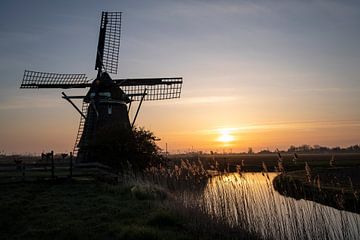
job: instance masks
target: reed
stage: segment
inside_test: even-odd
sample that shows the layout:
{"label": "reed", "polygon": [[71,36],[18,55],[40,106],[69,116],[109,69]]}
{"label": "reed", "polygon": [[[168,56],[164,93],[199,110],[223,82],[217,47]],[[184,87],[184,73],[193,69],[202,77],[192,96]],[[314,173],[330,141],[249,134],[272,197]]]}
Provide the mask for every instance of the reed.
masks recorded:
{"label": "reed", "polygon": [[[218,234],[228,239],[250,239],[254,238],[271,239],[357,239],[360,234],[360,215],[341,211],[310,201],[299,200],[284,197],[274,190],[272,180],[280,173],[270,173],[266,164],[262,163],[262,174],[247,173],[242,171],[243,163],[236,166],[236,173],[230,173],[229,168],[218,169],[218,163],[214,160],[209,169],[205,168],[200,160],[194,161],[183,159],[179,164],[152,166],[148,168],[142,177],[143,180],[162,186],[170,191],[174,199],[172,206],[180,214],[184,214],[195,219],[194,229],[204,232],[208,231],[211,236]],[[319,192],[322,188],[319,174],[313,177],[309,163],[305,162],[305,173],[307,181],[317,187]],[[282,162],[282,155],[278,153],[277,169],[281,172],[285,172]],[[339,205],[344,201],[340,193],[337,200]],[[217,233],[213,232],[215,228]]]}

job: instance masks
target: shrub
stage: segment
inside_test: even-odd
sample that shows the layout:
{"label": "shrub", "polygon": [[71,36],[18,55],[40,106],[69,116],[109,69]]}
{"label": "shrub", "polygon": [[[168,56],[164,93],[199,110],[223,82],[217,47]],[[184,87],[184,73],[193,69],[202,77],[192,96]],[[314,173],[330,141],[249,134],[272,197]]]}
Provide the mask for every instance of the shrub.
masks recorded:
{"label": "shrub", "polygon": [[120,126],[115,125],[97,132],[96,143],[92,147],[99,162],[121,171],[125,171],[130,170],[136,172],[142,171],[151,164],[158,164],[163,162],[163,158],[160,154],[160,149],[156,144],[157,137],[153,133],[142,128],[127,129]]}

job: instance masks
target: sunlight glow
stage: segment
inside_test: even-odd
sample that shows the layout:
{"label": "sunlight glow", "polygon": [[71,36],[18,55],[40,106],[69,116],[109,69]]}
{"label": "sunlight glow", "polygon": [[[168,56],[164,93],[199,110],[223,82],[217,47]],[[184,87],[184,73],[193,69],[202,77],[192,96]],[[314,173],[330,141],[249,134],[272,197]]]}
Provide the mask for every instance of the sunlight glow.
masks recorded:
{"label": "sunlight glow", "polygon": [[235,140],[235,138],[232,134],[231,136],[232,130],[233,129],[219,129],[219,138],[218,136],[217,141],[225,143],[229,143]]}

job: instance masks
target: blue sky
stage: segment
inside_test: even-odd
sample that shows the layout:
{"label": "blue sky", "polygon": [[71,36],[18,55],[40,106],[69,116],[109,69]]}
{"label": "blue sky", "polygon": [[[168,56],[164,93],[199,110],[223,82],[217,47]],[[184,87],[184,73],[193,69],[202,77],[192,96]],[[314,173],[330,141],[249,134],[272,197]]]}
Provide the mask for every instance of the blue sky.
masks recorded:
{"label": "blue sky", "polygon": [[[0,4],[0,70],[1,74],[0,105],[0,148],[8,152],[39,152],[43,150],[70,151],[74,140],[79,117],[69,104],[60,99],[61,90],[18,90],[24,69],[53,72],[86,73],[90,78],[95,76],[94,66],[101,10],[124,12],[118,77],[154,77],[183,76],[184,82],[182,98],[174,101],[146,103],[143,107],[138,124],[152,130],[162,139],[160,146],[168,142],[172,151],[185,150],[191,147],[207,150],[227,147],[216,144],[216,130],[223,128],[231,128],[236,139],[231,148],[239,150],[252,146],[256,149],[277,147],[284,148],[292,144],[324,144],[333,146],[359,143],[360,115],[358,108],[360,101],[360,2],[353,1],[96,1],[12,1],[3,0]],[[74,95],[78,91],[67,91]]]}

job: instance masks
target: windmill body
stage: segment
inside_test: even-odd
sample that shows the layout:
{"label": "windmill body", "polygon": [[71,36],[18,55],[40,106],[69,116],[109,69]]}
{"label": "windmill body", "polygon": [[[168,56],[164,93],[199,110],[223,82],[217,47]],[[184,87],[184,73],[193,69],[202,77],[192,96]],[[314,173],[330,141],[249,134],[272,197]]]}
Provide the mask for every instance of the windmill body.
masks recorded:
{"label": "windmill body", "polygon": [[[112,79],[109,73],[115,74],[117,73],[121,26],[121,12],[102,12],[95,66],[95,70],[97,70],[97,77],[91,83],[84,74],[65,74],[38,72],[25,70],[23,80],[20,88],[58,88],[62,89],[81,88],[90,88],[85,96],[68,96],[63,92],[63,98],[69,102],[80,114],[80,122],[77,136],[74,148],[74,155],[77,155],[77,163],[94,162],[100,161],[101,156],[97,156],[95,150],[98,143],[97,138],[103,131],[111,129],[121,129],[125,132],[130,132],[134,124],[142,102],[147,101],[170,99],[180,97],[182,84],[182,78],[177,77],[173,78],[150,78],[128,79]],[[128,114],[133,101],[140,101],[135,117],[131,124]],[[82,99],[82,107],[80,110],[71,99]]]}
{"label": "windmill body", "polygon": [[128,110],[127,103],[131,102],[127,96],[114,82],[106,72],[101,73],[99,78],[95,79],[92,83],[90,88],[83,101],[88,104],[87,114],[85,120],[84,127],[84,131],[82,131],[81,137],[77,146],[79,150],[77,156],[77,160],[82,163],[87,162],[92,162],[101,157],[102,156],[96,156],[96,152],[93,151],[97,143],[97,137],[99,133],[107,129],[114,128],[120,128],[124,131],[129,131],[131,128],[130,121],[128,115]]}

